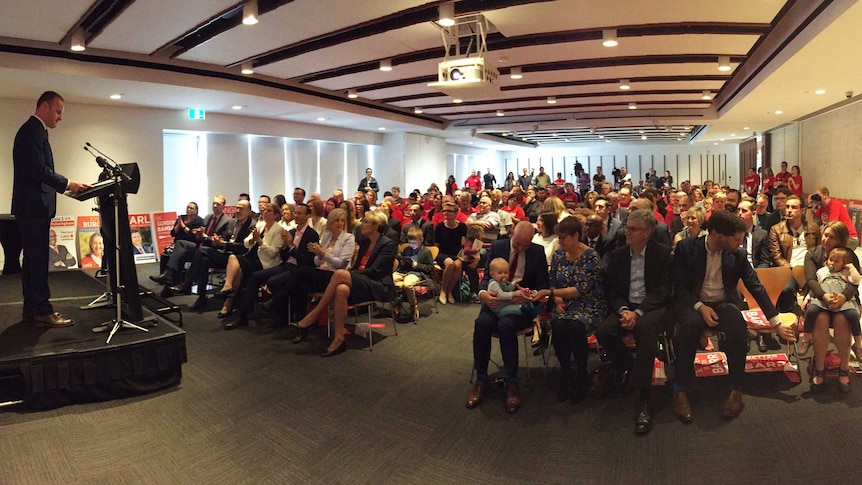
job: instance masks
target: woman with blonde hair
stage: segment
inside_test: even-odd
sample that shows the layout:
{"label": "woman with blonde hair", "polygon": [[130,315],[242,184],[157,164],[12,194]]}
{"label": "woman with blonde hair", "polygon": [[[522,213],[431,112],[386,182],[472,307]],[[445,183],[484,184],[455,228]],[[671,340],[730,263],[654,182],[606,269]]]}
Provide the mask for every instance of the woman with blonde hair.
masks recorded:
{"label": "woman with blonde hair", "polygon": [[542,208],[542,212],[553,212],[557,217],[557,222],[561,221],[565,218],[571,216],[566,210],[565,204],[562,200],[557,197],[548,197],[543,204]]}
{"label": "woman with blonde hair", "polygon": [[682,230],[675,235],[673,241],[673,248],[675,248],[678,242],[689,237],[699,237],[707,234],[707,232],[704,228],[704,224],[706,217],[706,211],[701,207],[692,207],[683,214],[681,214],[684,226]]}

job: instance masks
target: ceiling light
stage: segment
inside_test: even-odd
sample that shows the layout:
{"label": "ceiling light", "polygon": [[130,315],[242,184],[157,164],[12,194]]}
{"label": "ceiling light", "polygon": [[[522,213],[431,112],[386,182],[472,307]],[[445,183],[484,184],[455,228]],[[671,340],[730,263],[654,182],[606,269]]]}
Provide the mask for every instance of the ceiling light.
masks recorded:
{"label": "ceiling light", "polygon": [[120,93],[118,94],[114,94],[110,95],[110,99],[117,100],[121,99],[123,95],[124,94]]}
{"label": "ceiling light", "polygon": [[527,141],[527,138],[526,137],[522,137],[522,141]]}
{"label": "ceiling light", "polygon": [[321,121],[321,122],[326,120],[326,118],[324,117],[316,117],[317,121]]}
{"label": "ceiling light", "polygon": [[70,48],[72,51],[79,52],[86,50],[85,36],[83,28],[77,28],[72,34]]}
{"label": "ceiling light", "polygon": [[496,116],[501,117],[505,115],[504,111],[502,110],[497,110],[496,112]]}
{"label": "ceiling light", "polygon": [[520,79],[523,77],[522,72],[522,68],[520,67],[512,67],[510,71],[510,78],[513,79]]}
{"label": "ceiling light", "polygon": [[241,66],[241,73],[245,75],[250,75],[254,73],[253,66],[252,62],[248,61],[247,62],[243,62]]}
{"label": "ceiling light", "polygon": [[711,100],[712,98],[711,92],[709,91],[703,91],[702,95],[702,99],[705,100]]}
{"label": "ceiling light", "polygon": [[730,60],[729,56],[719,56],[718,59],[718,70],[723,72],[730,71]]}
{"label": "ceiling light", "polygon": [[392,70],[392,64],[391,59],[385,59],[380,61],[379,66],[379,70],[381,71],[388,72]]}
{"label": "ceiling light", "polygon": [[780,110],[776,110],[775,113],[776,115],[780,115],[784,113],[784,112]]}
{"label": "ceiling light", "polygon": [[607,29],[603,31],[603,40],[602,45],[606,47],[614,47],[618,45],[617,37],[617,33],[616,29]]}
{"label": "ceiling light", "polygon": [[628,90],[631,88],[628,79],[623,79],[621,80],[620,81],[619,88],[622,90]]}
{"label": "ceiling light", "polygon": [[611,140],[610,139],[606,139],[605,141],[606,143],[610,143]]}
{"label": "ceiling light", "polygon": [[815,91],[815,94],[820,95],[827,93],[825,89],[819,89]]}
{"label": "ceiling light", "polygon": [[556,104],[556,98],[552,96],[548,96],[550,97],[547,97],[547,103],[550,104]]}
{"label": "ceiling light", "polygon": [[455,9],[454,2],[447,2],[440,5],[438,9],[439,11],[439,18],[438,23],[442,26],[449,27],[455,25]]}
{"label": "ceiling light", "polygon": [[358,94],[356,89],[349,89],[347,95],[348,98],[350,99],[354,99],[358,98]]}
{"label": "ceiling light", "polygon": [[506,132],[502,133],[502,136],[508,136],[508,133],[504,133]]}
{"label": "ceiling light", "polygon": [[726,140],[723,138],[722,138],[718,141],[723,142]]}
{"label": "ceiling light", "polygon": [[731,133],[730,135],[731,137],[735,137],[737,135],[735,133]]}
{"label": "ceiling light", "polygon": [[645,131],[641,129],[640,131],[639,129],[639,134],[644,134],[645,132]]}
{"label": "ceiling light", "polygon": [[380,131],[384,131],[387,129],[384,127],[379,127],[378,130]]}
{"label": "ceiling light", "polygon": [[641,138],[642,140],[646,140],[647,138],[647,136],[646,135],[642,135]]}
{"label": "ceiling light", "polygon": [[232,106],[232,109],[235,110],[241,110],[242,108],[242,106],[240,105],[236,105]]}
{"label": "ceiling light", "polygon": [[414,109],[414,113],[417,114],[422,114],[423,112],[422,108],[420,107],[415,107]]}
{"label": "ceiling light", "polygon": [[716,146],[719,144],[716,142],[715,142],[712,144]]}
{"label": "ceiling light", "polygon": [[599,140],[600,139],[603,139],[604,137],[604,135],[600,135],[602,134],[598,135]]}
{"label": "ceiling light", "polygon": [[628,104],[628,109],[633,110],[637,109],[637,107],[636,103],[632,102]]}
{"label": "ceiling light", "polygon": [[743,128],[743,130],[749,130],[750,128],[746,126],[746,127]]}
{"label": "ceiling light", "polygon": [[463,101],[462,99],[458,98],[454,98],[452,101],[453,103],[458,104],[462,103]]}
{"label": "ceiling light", "polygon": [[675,140],[679,141],[682,141],[682,138],[678,138]]}
{"label": "ceiling light", "polygon": [[242,19],[242,23],[246,25],[253,25],[258,23],[258,4],[257,0],[250,0],[243,6]]}
{"label": "ceiling light", "polygon": [[571,139],[567,138],[563,141],[568,142],[570,142],[570,140]]}
{"label": "ceiling light", "polygon": [[552,135],[553,137],[557,137],[559,135],[557,133],[553,133]]}
{"label": "ceiling light", "polygon": [[473,145],[474,142],[470,141],[469,143],[468,141],[468,145]]}

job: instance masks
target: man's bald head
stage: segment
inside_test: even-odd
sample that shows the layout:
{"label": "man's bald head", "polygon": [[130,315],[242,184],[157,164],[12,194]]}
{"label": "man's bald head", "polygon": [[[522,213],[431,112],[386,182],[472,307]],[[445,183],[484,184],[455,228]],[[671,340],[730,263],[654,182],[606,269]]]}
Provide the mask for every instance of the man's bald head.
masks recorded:
{"label": "man's bald head", "polygon": [[513,248],[518,252],[525,250],[530,244],[535,233],[535,229],[530,222],[525,220],[520,222],[515,226],[511,242]]}

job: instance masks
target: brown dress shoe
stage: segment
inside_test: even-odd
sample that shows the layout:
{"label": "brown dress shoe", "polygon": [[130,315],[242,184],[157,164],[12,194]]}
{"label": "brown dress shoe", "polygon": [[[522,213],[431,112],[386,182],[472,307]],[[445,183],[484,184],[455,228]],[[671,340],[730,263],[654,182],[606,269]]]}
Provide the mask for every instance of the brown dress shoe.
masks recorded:
{"label": "brown dress shoe", "polygon": [[486,390],[487,381],[481,381],[477,380],[469,394],[466,403],[466,407],[471,410],[481,404],[484,399]]}
{"label": "brown dress shoe", "polygon": [[521,403],[521,392],[519,384],[507,384],[507,395],[505,403],[506,411],[507,413],[512,414],[516,413],[520,409]]}
{"label": "brown dress shoe", "polygon": [[73,325],[74,323],[72,319],[64,317],[59,313],[55,313],[42,315],[35,315],[33,318],[33,322],[45,326],[55,328],[65,327]]}
{"label": "brown dress shoe", "polygon": [[733,390],[723,404],[722,412],[722,416],[727,419],[732,419],[737,417],[743,411],[744,405],[742,401],[742,393],[738,390]]}
{"label": "brown dress shoe", "polygon": [[682,422],[686,424],[692,422],[694,418],[686,393],[683,391],[675,394],[673,398],[673,406],[676,417]]}

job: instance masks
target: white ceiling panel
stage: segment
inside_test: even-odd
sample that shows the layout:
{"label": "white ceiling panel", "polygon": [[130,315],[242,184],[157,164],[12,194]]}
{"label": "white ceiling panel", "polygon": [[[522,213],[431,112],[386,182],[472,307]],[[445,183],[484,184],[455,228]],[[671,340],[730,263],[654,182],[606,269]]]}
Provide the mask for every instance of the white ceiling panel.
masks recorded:
{"label": "white ceiling panel", "polygon": [[0,4],[0,36],[51,42],[59,42],[89,8],[92,0],[45,0],[13,1],[3,0]]}
{"label": "white ceiling panel", "polygon": [[[236,4],[237,0],[184,0],[180,2],[173,0],[147,0],[133,3],[97,37],[91,43],[91,47],[147,54],[151,53],[172,40],[222,11]],[[129,35],[139,29],[144,25],[148,26],[146,35]]]}

